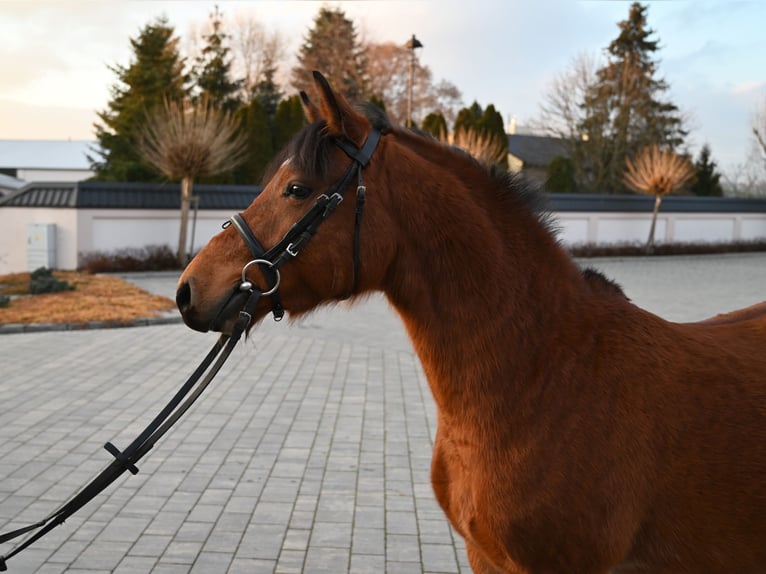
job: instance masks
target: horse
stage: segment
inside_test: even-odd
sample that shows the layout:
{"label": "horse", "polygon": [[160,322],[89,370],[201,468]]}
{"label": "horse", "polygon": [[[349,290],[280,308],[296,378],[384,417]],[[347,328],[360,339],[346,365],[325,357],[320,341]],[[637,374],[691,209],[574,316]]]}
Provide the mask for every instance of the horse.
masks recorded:
{"label": "horse", "polygon": [[431,481],[435,497],[454,529],[463,537],[471,567],[476,573],[764,573],[766,567],[766,306],[697,323],[672,323],[634,305],[616,284],[595,273],[584,273],[558,240],[539,193],[518,178],[418,132],[391,124],[383,112],[351,104],[315,71],[315,100],[300,92],[308,122],[280,154],[265,177],[263,193],[195,256],[179,279],[177,302],[185,323],[195,330],[229,332],[249,295],[258,293],[249,329],[271,311],[298,316],[326,303],[382,292],[401,317],[424,370],[437,408],[437,430],[433,447]]}

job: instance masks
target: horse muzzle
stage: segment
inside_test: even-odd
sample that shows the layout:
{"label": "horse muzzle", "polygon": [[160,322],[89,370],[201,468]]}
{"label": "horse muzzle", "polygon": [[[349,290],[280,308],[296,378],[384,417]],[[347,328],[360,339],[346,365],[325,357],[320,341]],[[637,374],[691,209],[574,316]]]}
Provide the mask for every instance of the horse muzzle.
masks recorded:
{"label": "horse muzzle", "polygon": [[239,312],[243,307],[249,296],[249,292],[243,291],[238,288],[232,289],[225,297],[222,302],[216,305],[204,305],[200,303],[198,291],[195,287],[193,278],[179,283],[176,295],[176,303],[185,324],[192,329],[201,332],[215,331],[225,333],[230,332]]}

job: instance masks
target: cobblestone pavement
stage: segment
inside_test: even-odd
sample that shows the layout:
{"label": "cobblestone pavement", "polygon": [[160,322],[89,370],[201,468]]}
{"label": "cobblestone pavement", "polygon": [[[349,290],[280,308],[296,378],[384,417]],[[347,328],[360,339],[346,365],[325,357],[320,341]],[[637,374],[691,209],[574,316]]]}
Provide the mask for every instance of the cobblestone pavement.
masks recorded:
{"label": "cobblestone pavement", "polygon": [[[237,348],[213,384],[179,424],[140,462],[137,476],[125,475],[67,522],[7,563],[11,573],[253,573],[266,572],[449,573],[469,571],[461,540],[449,528],[432,495],[428,478],[436,415],[424,376],[400,323],[381,297],[372,297],[350,309],[345,305],[321,311],[296,324],[266,322]],[[194,333],[180,324],[119,329],[0,334],[0,533],[47,516],[111,461],[102,446],[108,440],[124,448],[154,416],[213,344],[215,335]],[[587,260],[620,283],[634,302],[672,320],[693,320],[766,299],[766,254],[705,257]],[[175,274],[154,274],[128,277],[151,291],[172,297]],[[14,546],[10,542],[0,549],[4,555]]]}

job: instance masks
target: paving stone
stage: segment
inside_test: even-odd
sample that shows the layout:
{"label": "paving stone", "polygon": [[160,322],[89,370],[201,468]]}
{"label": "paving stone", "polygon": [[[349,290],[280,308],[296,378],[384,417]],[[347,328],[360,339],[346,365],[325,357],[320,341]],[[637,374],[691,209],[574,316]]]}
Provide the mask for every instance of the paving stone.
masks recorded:
{"label": "paving stone", "polygon": [[[433,496],[428,476],[437,414],[424,375],[401,323],[382,297],[374,296],[351,309],[344,305],[318,311],[292,324],[264,321],[242,342],[200,400],[139,464],[139,475],[124,475],[63,525],[9,561],[9,571],[46,574],[98,572],[170,574],[205,572],[237,574],[333,572],[378,573],[469,572],[463,541],[451,530]],[[108,440],[124,448],[156,415],[216,340],[215,334],[202,335],[175,323],[118,329],[48,330],[42,327],[0,333],[0,533],[36,521],[54,511],[111,461],[102,445]],[[589,260],[585,262],[619,282],[634,302],[670,320],[694,320],[761,301],[766,280],[766,254]],[[130,280],[173,295],[176,275],[138,275]]]}

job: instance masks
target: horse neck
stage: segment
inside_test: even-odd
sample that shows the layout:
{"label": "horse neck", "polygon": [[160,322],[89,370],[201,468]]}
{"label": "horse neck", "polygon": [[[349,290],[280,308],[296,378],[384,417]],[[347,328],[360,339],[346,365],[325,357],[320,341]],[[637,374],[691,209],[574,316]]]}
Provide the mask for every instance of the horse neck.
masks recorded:
{"label": "horse neck", "polygon": [[[398,149],[407,156],[391,165],[397,165],[397,184],[385,186],[391,190],[389,207],[397,217],[398,248],[383,290],[400,313],[427,374],[440,410],[463,409],[468,402],[478,406],[482,398],[474,391],[483,390],[487,399],[497,402],[497,386],[505,387],[504,396],[515,382],[522,385],[530,368],[529,355],[538,355],[561,324],[573,316],[583,282],[579,270],[535,214],[520,200],[498,198],[505,190],[479,167],[442,145],[426,141],[427,150]],[[475,389],[471,396],[465,395],[468,388]],[[521,388],[512,393],[518,398]]]}

